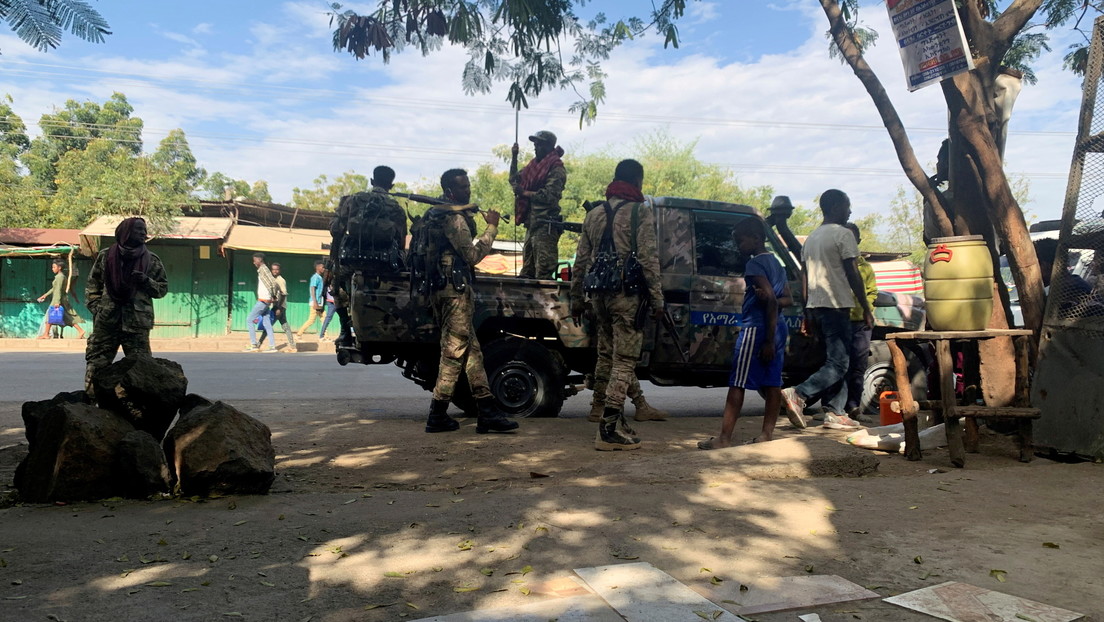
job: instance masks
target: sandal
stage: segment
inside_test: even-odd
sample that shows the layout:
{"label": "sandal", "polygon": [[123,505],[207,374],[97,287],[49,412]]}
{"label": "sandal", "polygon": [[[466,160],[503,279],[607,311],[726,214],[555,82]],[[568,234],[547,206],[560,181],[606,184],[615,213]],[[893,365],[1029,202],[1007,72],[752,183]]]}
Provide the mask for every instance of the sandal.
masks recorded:
{"label": "sandal", "polygon": [[715,437],[711,437],[707,440],[699,441],[697,443],[697,448],[701,450],[712,450],[721,448],[714,444]]}
{"label": "sandal", "polygon": [[743,442],[742,445],[749,445],[756,444],[762,442],[764,442],[759,439],[759,437],[757,436]]}

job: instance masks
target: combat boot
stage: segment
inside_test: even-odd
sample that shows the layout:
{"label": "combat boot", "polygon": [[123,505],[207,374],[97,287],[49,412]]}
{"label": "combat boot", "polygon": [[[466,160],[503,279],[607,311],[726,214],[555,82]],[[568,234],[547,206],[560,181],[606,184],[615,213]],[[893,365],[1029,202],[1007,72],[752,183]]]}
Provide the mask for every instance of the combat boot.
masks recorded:
{"label": "combat boot", "polygon": [[477,400],[478,414],[476,432],[479,434],[485,434],[491,432],[503,433],[512,431],[519,428],[519,424],[515,421],[509,419],[497,406],[493,397],[488,397]]}
{"label": "combat boot", "polygon": [[587,418],[588,422],[596,423],[601,421],[604,412],[606,396],[604,390],[602,391],[595,389],[593,393],[590,413]]}
{"label": "combat boot", "polygon": [[599,424],[595,442],[595,450],[604,451],[635,450],[641,446],[641,440],[628,434],[618,427],[623,418],[622,414],[618,409],[606,408]]}
{"label": "combat boot", "polygon": [[460,426],[459,422],[450,417],[447,412],[449,401],[445,400],[438,400],[434,399],[431,403],[430,413],[426,422],[425,431],[429,433],[447,432],[456,431]]}
{"label": "combat boot", "polygon": [[669,415],[666,411],[661,410],[654,407],[648,403],[643,395],[641,395],[632,400],[635,407],[634,421],[665,421]]}

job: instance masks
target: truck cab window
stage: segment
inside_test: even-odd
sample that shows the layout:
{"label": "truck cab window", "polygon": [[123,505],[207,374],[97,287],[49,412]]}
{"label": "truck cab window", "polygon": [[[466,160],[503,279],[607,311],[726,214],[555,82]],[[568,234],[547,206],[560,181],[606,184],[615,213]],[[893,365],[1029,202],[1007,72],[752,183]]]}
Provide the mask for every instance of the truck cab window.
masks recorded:
{"label": "truck cab window", "polygon": [[700,275],[738,277],[743,275],[747,259],[740,253],[732,236],[732,230],[736,223],[749,216],[731,213],[696,211],[694,215],[696,272]]}

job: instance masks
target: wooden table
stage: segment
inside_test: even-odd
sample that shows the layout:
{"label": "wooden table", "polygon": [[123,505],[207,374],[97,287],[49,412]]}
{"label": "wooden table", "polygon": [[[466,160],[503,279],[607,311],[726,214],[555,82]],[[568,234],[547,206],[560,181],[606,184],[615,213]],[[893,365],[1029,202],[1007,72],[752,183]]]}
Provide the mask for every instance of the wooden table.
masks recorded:
{"label": "wooden table", "polygon": [[[926,341],[934,343],[936,351],[936,370],[940,395],[934,403],[942,412],[952,465],[963,468],[965,461],[965,450],[976,453],[978,444],[976,418],[995,417],[1010,417],[1018,419],[1019,460],[1027,463],[1033,458],[1032,420],[1039,417],[1040,411],[1030,407],[1029,390],[1029,371],[1032,331],[1023,329],[988,329],[979,331],[922,331],[891,333],[886,338],[892,357],[905,432],[905,453],[908,460],[917,461],[922,458],[919,442],[917,415],[919,405],[913,398],[904,355],[898,341]],[[955,393],[955,379],[951,345],[952,341],[979,341],[999,337],[1012,337],[1015,347],[1015,360],[1016,366],[1014,404],[1010,407],[959,405]],[[967,437],[964,445],[961,420],[967,418]]]}

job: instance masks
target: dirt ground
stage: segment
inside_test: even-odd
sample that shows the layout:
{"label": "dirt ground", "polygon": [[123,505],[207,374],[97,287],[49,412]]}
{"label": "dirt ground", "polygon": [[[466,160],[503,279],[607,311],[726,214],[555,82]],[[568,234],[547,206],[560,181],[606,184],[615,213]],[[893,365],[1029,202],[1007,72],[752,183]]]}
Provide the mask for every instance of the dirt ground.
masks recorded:
{"label": "dirt ground", "polygon": [[[582,419],[524,420],[516,436],[476,435],[471,420],[456,434],[425,435],[418,420],[377,420],[350,401],[287,417],[294,404],[239,401],[238,408],[272,425],[279,474],[270,495],[211,499],[115,500],[64,505],[7,505],[0,510],[0,620],[198,620],[237,619],[336,622],[410,619],[545,600],[551,584],[572,575],[572,569],[631,561],[648,561],[686,584],[709,589],[713,576],[727,582],[810,573],[838,575],[888,596],[952,579],[1082,612],[1091,620],[1104,620],[1104,531],[1100,512],[1104,465],[1017,462],[1008,437],[983,435],[982,453],[968,455],[966,469],[951,469],[945,449],[926,452],[923,462],[906,462],[902,456],[877,455],[876,470],[861,477],[813,477],[792,466],[814,464],[820,452],[846,457],[871,453],[835,444],[845,434],[817,429],[798,434],[783,429],[777,438],[800,436],[772,457],[769,445],[701,453],[694,443],[717,432],[719,419],[691,418],[636,424],[646,447],[631,453],[594,452],[593,425]],[[797,613],[817,612],[825,620],[931,620],[877,600],[754,616],[764,622],[795,620]],[[14,468],[27,451],[21,426],[0,427],[0,492],[10,489]],[[19,403],[0,403],[0,422],[18,421]],[[751,437],[760,419],[743,419],[737,434]]]}

